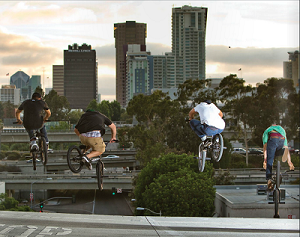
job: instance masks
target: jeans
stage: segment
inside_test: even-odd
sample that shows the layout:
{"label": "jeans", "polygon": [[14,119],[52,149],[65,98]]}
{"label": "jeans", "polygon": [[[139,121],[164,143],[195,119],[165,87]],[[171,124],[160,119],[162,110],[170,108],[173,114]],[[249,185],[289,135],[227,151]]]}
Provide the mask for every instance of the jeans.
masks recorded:
{"label": "jeans", "polygon": [[201,138],[205,136],[205,135],[209,136],[213,136],[217,134],[219,134],[225,129],[219,129],[212,126],[209,126],[205,124],[201,124],[201,122],[199,120],[193,119],[191,120],[190,121],[190,125],[193,131]]}
{"label": "jeans", "polygon": [[267,145],[267,159],[266,174],[266,178],[267,180],[272,178],[272,167],[274,160],[275,156],[282,156],[284,152],[284,150],[283,148],[285,139],[276,138],[272,138],[272,137],[268,140]]}
{"label": "jeans", "polygon": [[[43,125],[43,127],[39,129],[36,129],[41,131],[39,132],[42,133],[44,136],[47,143],[48,143],[47,131],[46,130],[45,125]],[[36,139],[35,132],[36,130],[32,130],[26,129],[27,132],[30,138],[30,140]]]}

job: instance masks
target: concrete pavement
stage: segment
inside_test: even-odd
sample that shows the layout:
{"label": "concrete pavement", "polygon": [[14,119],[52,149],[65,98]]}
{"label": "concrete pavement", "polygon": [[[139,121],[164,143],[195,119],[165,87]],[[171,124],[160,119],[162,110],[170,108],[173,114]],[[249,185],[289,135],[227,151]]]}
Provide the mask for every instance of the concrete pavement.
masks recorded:
{"label": "concrete pavement", "polygon": [[240,236],[260,236],[276,236],[288,237],[299,236],[299,219],[247,218],[211,218],[189,217],[169,217],[147,216],[86,215],[84,214],[73,214],[26,212],[14,212],[0,211],[0,237],[5,236],[20,236],[24,237],[29,236],[41,237],[50,235],[55,236],[73,236],[71,237],[87,236],[91,237],[96,236],[188,236]]}

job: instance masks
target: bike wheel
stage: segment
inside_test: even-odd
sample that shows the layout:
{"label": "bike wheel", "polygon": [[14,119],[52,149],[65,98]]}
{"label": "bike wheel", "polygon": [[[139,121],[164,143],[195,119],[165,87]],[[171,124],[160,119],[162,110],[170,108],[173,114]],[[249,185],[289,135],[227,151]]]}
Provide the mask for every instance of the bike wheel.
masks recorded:
{"label": "bike wheel", "polygon": [[41,137],[39,140],[39,151],[41,160],[44,166],[47,164],[48,155],[47,150],[48,150],[47,147],[46,141],[44,137]]}
{"label": "bike wheel", "polygon": [[204,150],[204,145],[202,142],[199,146],[198,161],[198,168],[200,172],[203,172],[205,167],[206,154],[206,150]]}
{"label": "bike wheel", "polygon": [[278,159],[277,163],[276,172],[276,188],[279,189],[281,182],[280,166],[280,162]]}
{"label": "bike wheel", "polygon": [[212,144],[212,158],[217,162],[219,162],[221,160],[223,152],[224,144],[223,138],[221,134],[218,134],[214,136],[212,142],[213,146]]}
{"label": "bike wheel", "polygon": [[33,170],[36,170],[36,161],[37,153],[35,152],[33,152],[31,153],[32,157]]}
{"label": "bike wheel", "polygon": [[275,213],[274,218],[280,218],[279,213],[279,208],[280,196],[279,191],[280,193],[279,189],[276,188],[273,192],[274,197],[275,209]]}
{"label": "bike wheel", "polygon": [[96,174],[98,183],[98,187],[101,192],[103,189],[103,175],[104,165],[102,161],[98,161],[96,167]]}
{"label": "bike wheel", "polygon": [[82,156],[81,149],[79,147],[75,146],[71,146],[68,150],[67,155],[67,162],[70,170],[74,173],[79,173],[83,167]]}

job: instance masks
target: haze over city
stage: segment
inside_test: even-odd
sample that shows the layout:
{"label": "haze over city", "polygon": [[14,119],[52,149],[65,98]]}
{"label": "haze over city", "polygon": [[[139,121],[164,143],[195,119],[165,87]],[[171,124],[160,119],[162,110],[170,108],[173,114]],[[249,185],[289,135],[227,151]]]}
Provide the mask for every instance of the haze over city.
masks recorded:
{"label": "haze over city", "polygon": [[146,42],[147,50],[153,55],[163,54],[171,51],[171,22],[172,8],[187,5],[198,7],[207,7],[208,11],[206,35],[206,78],[222,78],[232,73],[244,78],[247,84],[261,83],[269,77],[283,77],[283,61],[288,61],[288,53],[299,49],[299,1],[238,1],[234,2],[228,1],[175,1],[79,1],[69,2],[47,1],[40,2],[32,1],[27,2],[19,1],[0,1],[0,8],[0,85],[7,85],[11,75],[20,70],[29,75],[42,75],[42,83],[46,89],[52,86],[52,65],[63,65],[63,51],[70,45],[74,43],[91,45],[96,50],[98,62],[98,87],[102,100],[115,100],[116,75],[115,60],[114,23],[120,23],[128,21],[134,21],[147,24],[147,35]]}

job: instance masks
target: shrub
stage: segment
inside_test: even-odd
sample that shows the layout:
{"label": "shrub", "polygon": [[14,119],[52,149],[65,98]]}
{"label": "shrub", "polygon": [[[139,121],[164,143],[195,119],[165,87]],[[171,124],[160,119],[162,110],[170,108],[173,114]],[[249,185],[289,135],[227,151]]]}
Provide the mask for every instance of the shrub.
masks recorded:
{"label": "shrub", "polygon": [[185,154],[177,155],[171,153],[151,160],[142,170],[137,178],[134,193],[137,201],[135,205],[149,208],[149,209],[157,212],[161,210],[164,216],[212,216],[214,209],[214,203],[215,193],[212,164],[207,162],[204,172],[199,172],[197,163],[193,156],[189,156]]}
{"label": "shrub", "polygon": [[19,152],[8,152],[7,155],[7,159],[10,160],[17,160],[21,158],[21,156]]}
{"label": "shrub", "polygon": [[216,184],[219,185],[232,185],[234,184],[233,180],[235,180],[236,176],[230,174],[229,170],[224,171],[222,170],[221,169],[221,173],[219,173],[216,177],[215,175]]}

